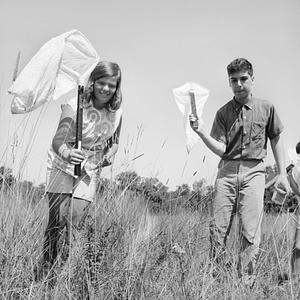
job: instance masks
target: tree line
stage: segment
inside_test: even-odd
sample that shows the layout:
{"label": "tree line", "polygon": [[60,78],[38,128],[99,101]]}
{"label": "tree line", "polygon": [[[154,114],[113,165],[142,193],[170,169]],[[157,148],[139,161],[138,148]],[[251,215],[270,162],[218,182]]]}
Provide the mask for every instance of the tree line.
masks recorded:
{"label": "tree line", "polygon": [[[201,179],[193,183],[191,187],[187,184],[178,185],[175,190],[170,191],[168,187],[162,183],[157,178],[151,177],[141,177],[134,171],[123,171],[116,176],[113,180],[106,178],[100,178],[97,191],[98,197],[100,197],[105,193],[115,197],[122,193],[135,198],[143,199],[151,211],[156,212],[165,212],[172,213],[179,209],[183,209],[193,211],[198,211],[205,214],[210,214],[211,204],[214,194],[214,186],[207,184],[206,179]],[[25,180],[23,181],[16,179],[11,169],[3,166],[0,166],[0,190],[9,193],[14,193],[30,202],[34,204],[38,202],[43,196],[45,192],[45,184],[43,183],[36,186],[30,181]],[[281,212],[291,212],[295,210],[298,204],[296,195],[290,194],[282,205],[275,203],[271,200],[274,190],[274,186],[270,186],[265,190],[264,201],[264,208],[266,213],[270,213],[277,214]],[[266,167],[266,182],[272,180],[277,174],[277,170],[276,165]]]}

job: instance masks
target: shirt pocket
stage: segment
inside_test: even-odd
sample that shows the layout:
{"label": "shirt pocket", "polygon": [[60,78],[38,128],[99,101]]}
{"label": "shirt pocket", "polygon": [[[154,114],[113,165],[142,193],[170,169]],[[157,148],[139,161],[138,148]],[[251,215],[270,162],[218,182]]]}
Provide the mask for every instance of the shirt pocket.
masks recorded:
{"label": "shirt pocket", "polygon": [[261,140],[263,140],[265,135],[265,123],[261,122],[253,122],[252,124],[251,133],[251,137],[250,137],[252,141]]}

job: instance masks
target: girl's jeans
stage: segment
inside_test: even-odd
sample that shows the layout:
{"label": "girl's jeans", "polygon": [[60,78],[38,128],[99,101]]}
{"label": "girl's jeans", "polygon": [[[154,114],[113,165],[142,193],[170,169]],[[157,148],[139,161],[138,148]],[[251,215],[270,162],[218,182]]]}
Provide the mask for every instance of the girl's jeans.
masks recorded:
{"label": "girl's jeans", "polygon": [[[49,216],[48,225],[45,233],[44,250],[44,263],[48,263],[51,267],[55,262],[57,258],[59,246],[58,243],[61,237],[65,237],[62,242],[63,246],[67,250],[65,254],[66,257],[62,257],[64,261],[67,259],[69,250],[69,243],[72,230],[72,237],[80,228],[88,212],[88,209],[91,202],[82,199],[76,198],[72,198],[71,194],[47,193],[48,198],[49,202]],[[64,230],[66,231],[64,235]]]}

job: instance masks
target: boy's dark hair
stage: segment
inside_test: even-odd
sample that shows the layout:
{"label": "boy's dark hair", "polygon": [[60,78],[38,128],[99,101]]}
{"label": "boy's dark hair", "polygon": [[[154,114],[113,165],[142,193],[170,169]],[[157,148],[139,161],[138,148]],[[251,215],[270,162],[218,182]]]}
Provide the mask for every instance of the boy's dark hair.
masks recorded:
{"label": "boy's dark hair", "polygon": [[300,142],[298,142],[296,146],[296,153],[299,154],[300,154]]}
{"label": "boy's dark hair", "polygon": [[234,60],[227,66],[228,77],[229,76],[237,72],[244,71],[248,71],[249,75],[252,76],[253,76],[253,69],[252,65],[249,61],[244,58],[238,58]]}

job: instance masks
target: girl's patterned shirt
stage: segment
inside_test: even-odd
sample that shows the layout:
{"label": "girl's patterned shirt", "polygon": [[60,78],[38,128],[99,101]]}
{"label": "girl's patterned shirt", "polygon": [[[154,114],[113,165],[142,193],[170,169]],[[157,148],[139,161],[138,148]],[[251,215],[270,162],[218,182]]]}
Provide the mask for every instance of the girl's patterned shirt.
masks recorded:
{"label": "girl's patterned shirt", "polygon": [[[97,110],[91,102],[90,104],[84,105],[83,111],[82,134],[82,150],[86,158],[83,162],[82,165],[89,176],[90,175],[97,173],[100,168],[100,163],[102,162],[105,149],[107,148],[107,144],[116,131],[120,122],[122,114],[122,110],[121,108],[114,112],[111,112],[106,109]],[[67,117],[73,118],[74,122],[71,131],[66,138],[66,143],[72,146],[75,146],[76,131],[75,120],[76,122],[77,100],[74,98],[67,103],[61,106],[62,109],[61,120]],[[57,155],[52,147],[48,151],[47,169],[51,169],[55,168],[63,171],[70,175],[74,176],[74,165],[67,162]]]}

